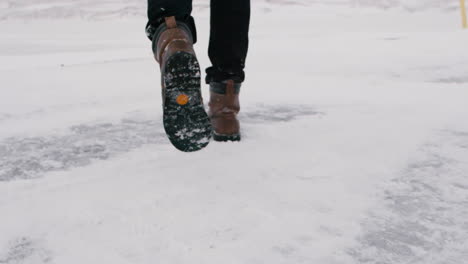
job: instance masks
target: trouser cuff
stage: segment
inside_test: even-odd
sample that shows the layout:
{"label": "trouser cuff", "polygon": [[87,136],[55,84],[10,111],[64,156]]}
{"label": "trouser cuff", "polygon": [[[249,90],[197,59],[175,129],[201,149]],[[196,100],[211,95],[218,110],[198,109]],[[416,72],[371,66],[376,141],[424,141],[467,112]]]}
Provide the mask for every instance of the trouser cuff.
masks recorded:
{"label": "trouser cuff", "polygon": [[[193,17],[189,16],[181,16],[183,17],[176,16],[177,26],[187,31],[191,37],[194,45],[197,41],[197,35],[195,23]],[[145,30],[146,32],[147,37],[154,42],[154,39],[157,39],[161,32],[162,33],[165,29],[166,31],[166,26],[164,18],[160,18],[159,20],[153,21],[148,22]]]}
{"label": "trouser cuff", "polygon": [[221,83],[227,80],[232,80],[236,83],[242,83],[245,79],[245,74],[243,70],[235,70],[223,69],[214,67],[210,67],[206,69],[206,83],[209,84],[213,82]]}

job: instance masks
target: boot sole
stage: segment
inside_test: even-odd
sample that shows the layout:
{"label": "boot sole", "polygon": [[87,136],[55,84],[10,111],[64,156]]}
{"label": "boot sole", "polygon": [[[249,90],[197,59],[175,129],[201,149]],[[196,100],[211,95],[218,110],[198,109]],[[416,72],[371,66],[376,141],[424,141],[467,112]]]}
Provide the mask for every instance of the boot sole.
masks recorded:
{"label": "boot sole", "polygon": [[229,135],[225,135],[213,133],[213,138],[215,141],[222,142],[227,142],[231,141],[234,142],[241,141],[241,135],[239,134]]}
{"label": "boot sole", "polygon": [[200,67],[196,57],[192,54],[185,52],[177,52],[166,61],[163,77],[163,83],[165,88],[163,113],[163,120],[165,131],[171,143],[179,150],[186,152],[192,152],[200,150],[204,148],[209,144],[212,133],[212,127],[208,116],[204,107],[201,93],[200,80]]}

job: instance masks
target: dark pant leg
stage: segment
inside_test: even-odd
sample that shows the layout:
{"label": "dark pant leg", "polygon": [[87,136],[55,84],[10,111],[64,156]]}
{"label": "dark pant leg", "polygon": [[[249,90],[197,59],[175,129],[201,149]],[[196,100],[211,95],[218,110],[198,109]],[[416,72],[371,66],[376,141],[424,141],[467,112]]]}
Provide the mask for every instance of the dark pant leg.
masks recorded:
{"label": "dark pant leg", "polygon": [[192,7],[192,0],[148,0],[148,9],[147,13],[148,17],[148,23],[146,29],[147,36],[151,39],[153,38],[155,32],[160,25],[164,23],[164,17],[176,16],[177,21],[185,23],[191,31],[195,43],[196,41],[196,32],[195,25],[192,15],[191,17]]}
{"label": "dark pant leg", "polygon": [[209,56],[213,66],[207,69],[207,83],[213,82],[220,82],[225,80],[232,79],[236,82],[242,82],[245,78],[244,70],[248,47],[249,38],[248,37],[250,18],[250,0],[211,0],[211,28],[210,33]]}

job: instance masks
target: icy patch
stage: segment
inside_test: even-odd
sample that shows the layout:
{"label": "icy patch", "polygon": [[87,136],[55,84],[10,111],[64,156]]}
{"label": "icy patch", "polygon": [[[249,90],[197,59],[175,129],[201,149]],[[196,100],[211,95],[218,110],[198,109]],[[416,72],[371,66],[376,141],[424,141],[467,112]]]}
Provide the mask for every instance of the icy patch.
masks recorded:
{"label": "icy patch", "polygon": [[0,122],[4,120],[10,119],[12,115],[4,113],[0,113]]}
{"label": "icy patch", "polygon": [[423,1],[419,0],[351,0],[347,1],[339,1],[342,2],[347,2],[351,4],[356,7],[365,7],[369,6],[374,7],[385,9],[392,8],[401,7],[407,10],[412,11],[423,10],[431,8],[436,8],[448,10],[452,10],[456,7],[456,3],[450,1],[442,0],[427,0]]}
{"label": "icy patch", "polygon": [[[134,118],[136,119],[125,119],[118,123],[104,123],[88,125],[81,125],[70,128],[70,134],[58,136],[22,138],[8,138],[0,142],[0,182],[23,179],[31,179],[40,177],[47,172],[65,170],[77,167],[87,166],[96,160],[106,160],[118,154],[127,152],[148,144],[169,144],[163,129],[162,123],[158,121]],[[258,105],[249,108],[240,115],[241,123],[250,123],[259,124],[277,122],[290,122],[300,118],[311,116],[319,116],[324,114],[310,106],[302,105],[293,106],[285,105],[270,106],[266,105]],[[186,131],[181,131],[176,135],[181,138],[194,136]],[[198,142],[205,143],[209,138],[203,138]]]}
{"label": "icy patch", "polygon": [[385,203],[382,208],[371,213],[368,220],[362,225],[366,232],[359,238],[362,246],[349,251],[359,263],[378,263],[382,264],[401,263],[441,263],[460,263],[460,260],[468,258],[468,133],[447,131],[436,144],[427,144],[422,149],[422,158],[409,164],[403,173],[402,177],[393,180],[385,194]]}
{"label": "icy patch", "polygon": [[128,119],[116,124],[112,123],[108,123],[89,125],[83,125],[71,127],[71,134],[60,136],[22,138],[8,138],[0,143],[0,181],[8,181],[18,179],[29,179],[39,177],[45,173],[51,171],[64,170],[75,167],[85,166],[89,164],[94,160],[105,160],[117,154],[129,151],[147,144],[152,144],[165,142],[165,134],[158,132],[162,126],[159,122],[148,120],[130,120]]}
{"label": "icy patch", "polygon": [[9,248],[4,255],[0,255],[0,264],[9,264],[32,263],[48,263],[52,260],[48,251],[40,247],[39,247],[37,243],[26,237],[23,237],[16,240],[10,242]]}
{"label": "icy patch", "polygon": [[434,81],[438,83],[456,84],[463,84],[468,83],[468,76],[456,76],[458,77],[453,77],[441,78]]}
{"label": "icy patch", "polygon": [[258,105],[256,106],[247,108],[245,112],[241,112],[239,116],[242,122],[253,123],[281,122],[290,122],[300,118],[312,116],[322,116],[325,114],[319,111],[315,108],[311,106],[305,105]]}

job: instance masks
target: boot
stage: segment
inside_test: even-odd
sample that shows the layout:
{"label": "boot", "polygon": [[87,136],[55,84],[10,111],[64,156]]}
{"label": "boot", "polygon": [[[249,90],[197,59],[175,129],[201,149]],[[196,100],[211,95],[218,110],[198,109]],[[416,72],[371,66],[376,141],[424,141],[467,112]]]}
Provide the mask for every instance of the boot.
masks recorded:
{"label": "boot", "polygon": [[236,83],[232,80],[228,80],[220,83],[214,82],[210,82],[210,90],[209,115],[213,128],[213,139],[216,141],[240,141],[241,137],[240,132],[240,125],[236,115],[240,112],[239,94],[241,85],[240,83]]}
{"label": "boot", "polygon": [[204,108],[201,94],[200,81],[200,67],[193,48],[193,42],[191,32],[185,24],[181,23],[179,26],[174,17],[169,17],[165,19],[165,23],[157,29],[153,39],[153,50],[155,58],[160,63],[163,110],[163,121],[166,134],[173,145],[178,149],[185,152],[190,152],[199,150],[207,146],[211,137],[212,129],[210,121]]}

